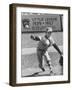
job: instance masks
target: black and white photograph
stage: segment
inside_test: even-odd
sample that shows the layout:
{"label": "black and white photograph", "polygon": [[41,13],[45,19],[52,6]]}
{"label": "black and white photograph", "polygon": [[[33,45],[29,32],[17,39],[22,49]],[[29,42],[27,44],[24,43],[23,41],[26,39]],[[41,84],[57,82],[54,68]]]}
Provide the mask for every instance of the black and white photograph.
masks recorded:
{"label": "black and white photograph", "polygon": [[61,14],[48,14],[42,13],[44,14],[40,13],[26,13],[28,12],[24,13],[22,11],[21,16],[21,76],[24,77],[31,77],[42,76],[63,75],[63,15]]}
{"label": "black and white photograph", "polygon": [[23,86],[30,85],[39,85],[48,84],[65,83],[69,83],[70,81],[70,7],[51,6],[37,5],[19,4],[11,4],[10,9],[10,39],[10,50],[11,48],[10,55],[10,85],[14,86],[18,85],[16,86],[25,85]]}

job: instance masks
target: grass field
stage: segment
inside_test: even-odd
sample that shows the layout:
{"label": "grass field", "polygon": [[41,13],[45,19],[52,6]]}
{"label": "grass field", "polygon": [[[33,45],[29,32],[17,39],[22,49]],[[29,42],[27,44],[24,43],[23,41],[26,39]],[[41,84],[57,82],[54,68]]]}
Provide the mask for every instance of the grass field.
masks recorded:
{"label": "grass field", "polygon": [[[22,70],[22,76],[30,75],[34,73],[39,72],[41,71],[39,67],[38,66],[39,63],[38,62],[37,56],[35,52],[34,54],[24,55],[22,55],[22,63],[21,61],[22,68],[21,66]],[[50,52],[49,55],[50,53],[51,61],[54,73],[56,73],[56,75],[60,75],[62,73],[61,66],[59,64],[59,59],[60,57],[58,53],[54,52]],[[43,65],[46,71],[48,71],[43,75],[49,74],[50,70],[49,72],[49,68],[45,62],[44,61],[44,65]]]}

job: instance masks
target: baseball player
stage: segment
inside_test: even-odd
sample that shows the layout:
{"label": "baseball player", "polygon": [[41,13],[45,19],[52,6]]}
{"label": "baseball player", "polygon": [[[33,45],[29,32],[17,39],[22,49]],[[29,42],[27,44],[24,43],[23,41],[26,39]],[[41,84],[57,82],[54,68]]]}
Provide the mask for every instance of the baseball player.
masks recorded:
{"label": "baseball player", "polygon": [[42,64],[43,60],[43,57],[45,61],[46,60],[48,67],[49,65],[50,73],[53,73],[51,62],[51,59],[48,53],[48,49],[51,45],[52,46],[57,50],[60,55],[62,55],[62,53],[56,44],[51,36],[52,32],[52,28],[51,27],[47,27],[46,30],[45,35],[43,37],[39,36],[35,36],[31,35],[31,39],[36,40],[34,41],[39,41],[37,48],[37,54],[39,63],[39,67],[40,67],[42,71],[46,71],[45,70]]}

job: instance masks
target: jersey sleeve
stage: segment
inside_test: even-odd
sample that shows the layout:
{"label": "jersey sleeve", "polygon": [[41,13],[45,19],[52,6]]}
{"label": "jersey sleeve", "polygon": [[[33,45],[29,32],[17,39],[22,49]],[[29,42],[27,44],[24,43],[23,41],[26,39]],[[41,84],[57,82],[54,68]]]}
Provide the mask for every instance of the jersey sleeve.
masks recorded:
{"label": "jersey sleeve", "polygon": [[40,36],[37,36],[41,41],[42,37]]}
{"label": "jersey sleeve", "polygon": [[50,38],[51,44],[54,44],[55,42],[53,38],[51,36]]}
{"label": "jersey sleeve", "polygon": [[36,36],[35,35],[34,40],[39,41],[41,40],[41,37],[40,36]]}

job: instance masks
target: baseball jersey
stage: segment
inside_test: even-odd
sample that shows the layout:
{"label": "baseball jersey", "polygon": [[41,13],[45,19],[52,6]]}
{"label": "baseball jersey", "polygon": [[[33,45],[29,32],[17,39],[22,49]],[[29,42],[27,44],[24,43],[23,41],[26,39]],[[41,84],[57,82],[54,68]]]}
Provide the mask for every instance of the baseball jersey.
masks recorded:
{"label": "baseball jersey", "polygon": [[39,41],[37,49],[40,49],[46,51],[54,42],[53,38],[51,37],[48,38],[48,39],[45,37],[41,37],[39,36],[40,41]]}

